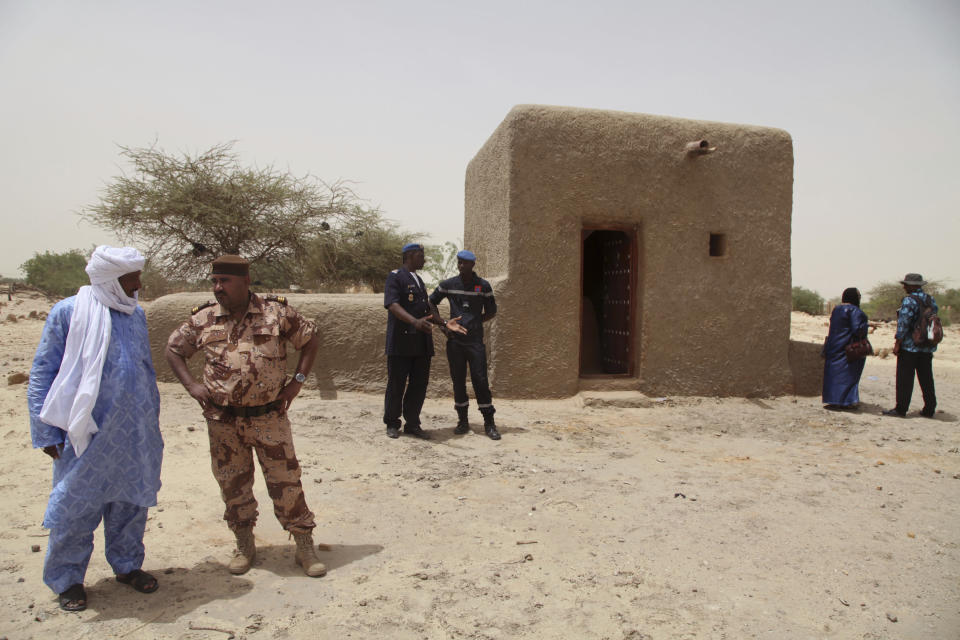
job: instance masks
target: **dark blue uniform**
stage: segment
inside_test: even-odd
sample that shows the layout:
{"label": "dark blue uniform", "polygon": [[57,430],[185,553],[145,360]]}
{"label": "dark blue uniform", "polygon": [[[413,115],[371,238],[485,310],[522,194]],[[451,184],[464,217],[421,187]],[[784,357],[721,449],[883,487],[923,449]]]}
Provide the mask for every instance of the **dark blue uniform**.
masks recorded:
{"label": "dark blue uniform", "polygon": [[[431,359],[434,354],[432,335],[417,330],[411,325],[401,321],[388,311],[386,346],[388,381],[385,397],[384,422],[387,426],[399,428],[401,414],[408,428],[415,428],[420,426],[420,414],[428,385]],[[388,274],[384,291],[384,308],[396,302],[414,318],[421,318],[431,314],[424,282],[415,274],[402,267]]]}
{"label": "dark blue uniform", "polygon": [[466,409],[469,403],[466,388],[466,370],[469,363],[471,381],[479,409],[486,419],[495,412],[487,376],[487,363],[483,335],[482,317],[496,313],[497,307],[490,283],[475,274],[468,286],[459,275],[443,281],[430,296],[430,302],[436,305],[446,297],[449,301],[451,318],[461,316],[460,324],[469,330],[466,335],[450,332],[446,349],[454,391],[455,407],[462,417],[466,415]]}

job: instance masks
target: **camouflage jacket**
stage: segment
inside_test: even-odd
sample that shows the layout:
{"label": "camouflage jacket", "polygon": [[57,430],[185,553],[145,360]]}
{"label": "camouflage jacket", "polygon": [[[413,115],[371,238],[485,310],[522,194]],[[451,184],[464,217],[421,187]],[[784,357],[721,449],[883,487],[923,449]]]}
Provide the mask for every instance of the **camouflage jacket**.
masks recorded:
{"label": "camouflage jacket", "polygon": [[[273,402],[286,382],[286,348],[288,343],[295,349],[300,350],[316,332],[315,324],[287,305],[282,297],[262,297],[252,293],[246,315],[238,322],[231,321],[228,311],[218,304],[209,303],[195,309],[193,315],[171,334],[167,344],[170,350],[187,359],[198,351],[203,350],[205,359],[203,381],[211,395],[213,402],[219,405],[257,406]],[[208,418],[219,419],[223,417],[219,410],[212,408],[203,413]]]}

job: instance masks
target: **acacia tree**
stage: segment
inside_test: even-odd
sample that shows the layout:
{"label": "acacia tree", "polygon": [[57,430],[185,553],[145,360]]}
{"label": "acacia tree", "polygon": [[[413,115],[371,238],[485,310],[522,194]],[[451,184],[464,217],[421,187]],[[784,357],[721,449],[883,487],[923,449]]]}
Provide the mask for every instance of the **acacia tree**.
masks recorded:
{"label": "acacia tree", "polygon": [[429,245],[425,246],[426,263],[421,275],[428,287],[435,287],[440,281],[458,274],[458,263],[456,255],[461,247],[463,241],[458,238],[458,242],[447,241],[439,245]]}
{"label": "acacia tree", "polygon": [[[869,300],[861,305],[871,320],[896,320],[901,302],[906,294],[902,285],[897,281],[887,281],[879,283],[868,292]],[[941,283],[937,281],[930,281],[923,289],[938,299],[942,288]]]}
{"label": "acacia tree", "polygon": [[310,240],[308,256],[304,261],[302,281],[306,286],[328,290],[340,290],[351,285],[366,285],[376,292],[382,292],[387,273],[401,264],[401,246],[419,239],[419,234],[404,231],[391,221],[384,219],[378,210],[356,208],[349,220],[336,228]]}
{"label": "acacia tree", "polygon": [[309,175],[298,177],[271,167],[256,168],[242,167],[231,142],[220,144],[194,156],[186,153],[176,156],[154,146],[142,148],[121,147],[121,154],[133,164],[133,172],[115,177],[100,194],[100,202],[85,209],[82,214],[99,226],[113,230],[122,241],[140,246],[151,259],[151,266],[168,278],[187,280],[203,276],[210,261],[220,254],[239,254],[270,271],[280,273],[294,281],[300,275],[311,241],[336,227],[342,227],[366,211],[356,194],[342,181],[328,183]]}

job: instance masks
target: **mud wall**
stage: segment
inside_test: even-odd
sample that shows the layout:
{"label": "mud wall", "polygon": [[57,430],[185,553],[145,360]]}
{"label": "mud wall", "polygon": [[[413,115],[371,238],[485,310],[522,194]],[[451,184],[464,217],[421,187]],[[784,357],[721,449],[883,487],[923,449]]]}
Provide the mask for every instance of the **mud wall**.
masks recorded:
{"label": "mud wall", "polygon": [[[584,388],[603,388],[604,382],[579,378],[581,267],[581,230],[585,227],[618,227],[635,235],[639,252],[635,287],[634,376],[608,379],[610,388],[632,388],[653,394],[758,395],[789,392],[794,387],[789,355],[790,307],[790,247],[793,167],[792,141],[788,133],[775,129],[606,111],[526,105],[515,107],[467,167],[465,245],[478,252],[478,270],[501,276],[496,291],[500,312],[491,329],[491,379],[500,394],[527,397],[569,396]],[[703,155],[686,153],[686,143],[705,138],[717,151]],[[709,255],[710,234],[723,234],[728,248],[723,257]]]}
{"label": "mud wall", "polygon": [[796,395],[805,396],[820,396],[822,391],[824,368],[824,361],[821,355],[822,344],[817,344],[791,340],[789,344],[791,373],[793,382],[792,392]]}

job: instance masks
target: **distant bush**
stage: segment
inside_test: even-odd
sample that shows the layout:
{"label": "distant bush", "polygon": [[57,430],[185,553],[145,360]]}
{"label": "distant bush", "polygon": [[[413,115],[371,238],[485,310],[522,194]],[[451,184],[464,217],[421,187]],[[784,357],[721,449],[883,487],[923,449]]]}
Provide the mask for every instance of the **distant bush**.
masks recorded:
{"label": "distant bush", "polygon": [[148,260],[141,274],[141,283],[142,287],[139,293],[139,299],[143,301],[152,300],[173,293],[193,291],[210,291],[211,286],[208,280],[180,280],[167,278],[161,272],[154,268],[150,261]]}
{"label": "distant bush", "polygon": [[[899,282],[882,282],[869,291],[870,300],[861,306],[871,320],[890,321],[896,320],[900,305],[905,295],[903,287]],[[960,322],[960,289],[950,289],[944,290],[941,282],[931,281],[922,288],[936,299],[939,310],[938,314],[944,326],[948,326],[956,322]]]}
{"label": "distant bush", "polygon": [[74,249],[63,253],[54,253],[50,252],[38,253],[21,265],[20,269],[26,274],[26,282],[50,295],[61,296],[70,296],[75,294],[80,287],[89,284],[89,279],[85,271],[87,260],[86,254],[82,250]]}
{"label": "distant bush", "polygon": [[797,286],[792,288],[792,310],[804,312],[814,315],[819,315],[823,313],[824,309],[824,298],[814,291]]}
{"label": "distant bush", "polygon": [[960,289],[949,289],[936,296],[935,295],[939,309],[939,315],[943,325],[948,326],[956,322],[960,322]]}
{"label": "distant bush", "polygon": [[871,320],[884,321],[895,320],[902,300],[905,294],[902,285],[897,282],[881,282],[867,292],[868,302],[862,303],[861,307]]}

